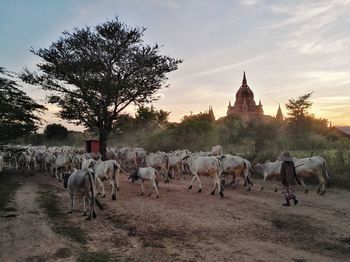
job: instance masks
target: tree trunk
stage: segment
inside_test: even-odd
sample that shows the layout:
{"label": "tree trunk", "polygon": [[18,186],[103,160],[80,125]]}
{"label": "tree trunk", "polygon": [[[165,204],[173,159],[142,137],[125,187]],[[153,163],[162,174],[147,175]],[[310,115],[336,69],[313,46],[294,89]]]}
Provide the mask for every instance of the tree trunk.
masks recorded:
{"label": "tree trunk", "polygon": [[108,135],[106,131],[101,131],[100,129],[99,133],[99,137],[100,145],[99,151],[102,157],[102,160],[105,161],[106,159],[106,151]]}

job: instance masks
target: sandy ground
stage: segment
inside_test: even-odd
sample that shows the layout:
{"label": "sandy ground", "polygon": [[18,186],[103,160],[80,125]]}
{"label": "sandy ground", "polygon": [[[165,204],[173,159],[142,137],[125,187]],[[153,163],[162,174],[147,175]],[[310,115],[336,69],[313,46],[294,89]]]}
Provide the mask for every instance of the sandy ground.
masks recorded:
{"label": "sandy ground", "polygon": [[[106,181],[107,197],[100,200],[104,207],[102,211],[97,209],[97,220],[85,221],[81,214],[79,204],[73,214],[67,215],[68,223],[75,227],[79,227],[87,234],[87,244],[80,244],[54,233],[51,228],[52,224],[38,202],[38,191],[54,187],[62,209],[66,210],[69,205],[68,194],[54,178],[37,175],[30,178],[23,178],[23,185],[17,191],[13,201],[9,205],[9,211],[0,215],[0,261],[75,261],[78,255],[84,252],[102,251],[117,254],[120,261],[297,261],[350,261],[350,192],[332,188],[323,196],[316,195],[316,188],[311,188],[310,193],[296,192],[300,201],[297,206],[285,207],[281,206],[283,200],[280,192],[274,193],[271,185],[267,185],[264,191],[259,191],[259,180],[254,186],[252,191],[248,192],[241,185],[236,188],[225,187],[224,198],[220,199],[218,195],[210,195],[212,184],[211,180],[202,177],[203,192],[198,194],[196,184],[191,191],[187,189],[191,179],[172,180],[170,184],[160,183],[160,198],[146,195],[140,197],[140,187],[138,183],[130,183],[125,176],[121,177],[121,183],[116,202],[112,201],[109,187]],[[147,191],[151,186],[145,182]]]}

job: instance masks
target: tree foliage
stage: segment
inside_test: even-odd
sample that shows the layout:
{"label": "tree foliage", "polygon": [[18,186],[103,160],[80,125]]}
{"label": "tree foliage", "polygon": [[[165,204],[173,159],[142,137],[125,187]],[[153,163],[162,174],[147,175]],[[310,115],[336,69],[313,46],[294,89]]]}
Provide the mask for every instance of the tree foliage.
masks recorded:
{"label": "tree foliage", "polygon": [[41,119],[38,114],[43,112],[46,108],[36,102],[19,89],[19,85],[13,80],[13,76],[4,69],[0,67],[0,73],[3,77],[0,77],[0,142],[7,142],[35,131],[38,129],[38,125],[41,124]]}
{"label": "tree foliage", "polygon": [[177,69],[178,64],[183,61],[159,54],[161,49],[157,44],[152,46],[143,43],[142,36],[146,28],[131,28],[116,19],[108,21],[94,27],[76,28],[71,32],[65,31],[57,41],[52,43],[50,47],[37,50],[30,50],[44,61],[37,65],[41,73],[30,73],[27,69],[22,75],[23,80],[33,84],[40,84],[44,90],[54,91],[49,98],[49,102],[56,104],[60,107],[59,116],[78,125],[82,124],[91,130],[97,130],[100,136],[101,148],[101,153],[105,154],[106,141],[118,117],[126,107],[132,103],[136,104],[149,103],[157,99],[156,92],[161,88],[165,86],[166,74]]}
{"label": "tree foliage", "polygon": [[287,103],[285,105],[288,112],[289,118],[287,118],[288,125],[288,129],[290,133],[296,136],[298,136],[302,134],[307,131],[310,131],[310,122],[309,109],[311,108],[312,104],[313,103],[309,100],[312,94],[312,92],[307,94],[306,94],[297,98],[298,99],[289,99]]}
{"label": "tree foliage", "polygon": [[153,106],[150,107],[140,106],[137,110],[134,121],[137,128],[138,127],[139,127],[147,129],[153,129],[157,127],[163,127],[168,123],[168,119],[170,112],[165,111],[161,109],[160,110],[156,110]]}
{"label": "tree foliage", "polygon": [[68,132],[67,128],[60,124],[50,124],[45,127],[44,132],[45,137],[49,139],[54,139],[58,140],[60,139],[64,139],[68,137]]}
{"label": "tree foliage", "polygon": [[285,105],[288,112],[289,118],[287,119],[291,122],[294,121],[300,121],[304,120],[309,113],[309,111],[308,111],[311,107],[313,103],[309,100],[312,94],[312,92],[307,94],[306,94],[297,98],[298,99],[289,99],[288,101]]}

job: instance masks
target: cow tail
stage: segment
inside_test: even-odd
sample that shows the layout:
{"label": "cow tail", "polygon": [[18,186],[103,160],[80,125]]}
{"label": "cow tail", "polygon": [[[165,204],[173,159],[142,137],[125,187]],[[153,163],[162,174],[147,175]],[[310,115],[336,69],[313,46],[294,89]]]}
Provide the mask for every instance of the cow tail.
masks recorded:
{"label": "cow tail", "polygon": [[115,174],[118,169],[120,169],[120,167],[116,161],[113,163],[113,178],[114,182],[116,178]]}
{"label": "cow tail", "polygon": [[[92,179],[90,174],[88,172],[88,176],[90,187],[91,199],[93,207],[94,206],[96,202],[99,202],[97,201],[96,201],[94,193],[94,189]],[[90,216],[92,211],[93,212],[94,211],[90,210]],[[90,208],[91,210],[91,207]]]}
{"label": "cow tail", "polygon": [[95,202],[101,211],[102,209],[103,211],[103,206],[101,204],[96,197],[95,199],[94,197]]}
{"label": "cow tail", "polygon": [[158,189],[159,189],[158,182],[159,182],[158,179],[158,173],[155,169],[155,176],[156,174],[155,182]]}

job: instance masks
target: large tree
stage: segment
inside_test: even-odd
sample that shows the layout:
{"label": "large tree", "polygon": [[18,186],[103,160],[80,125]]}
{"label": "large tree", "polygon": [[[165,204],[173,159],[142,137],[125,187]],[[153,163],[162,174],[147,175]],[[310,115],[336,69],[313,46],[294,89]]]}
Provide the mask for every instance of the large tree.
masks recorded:
{"label": "large tree", "polygon": [[2,75],[0,78],[0,143],[8,142],[15,139],[28,134],[37,130],[41,120],[39,113],[41,113],[47,108],[37,103],[32,99],[23,91],[19,89],[19,86],[15,80],[14,75],[5,70],[4,68],[0,67],[0,74]]}
{"label": "large tree", "polygon": [[42,62],[37,65],[41,73],[30,73],[27,69],[22,75],[23,80],[33,84],[40,84],[44,90],[54,91],[49,97],[49,102],[56,104],[60,107],[59,116],[78,125],[82,124],[91,130],[97,130],[101,144],[100,149],[101,155],[105,155],[107,139],[118,116],[126,107],[132,103],[136,104],[149,103],[157,99],[156,92],[164,86],[167,79],[165,74],[177,69],[178,64],[182,61],[160,54],[160,48],[157,44],[153,45],[144,44],[142,38],[145,28],[130,28],[116,18],[93,27],[75,28],[71,32],[65,31],[56,42],[51,43],[50,47],[37,50],[30,51],[41,58]]}
{"label": "large tree", "polygon": [[295,135],[301,134],[310,129],[309,124],[310,120],[309,111],[310,107],[311,109],[312,103],[310,99],[312,92],[301,96],[296,99],[289,99],[288,101],[285,105],[288,112],[289,118],[287,118],[288,124],[288,128],[291,133]]}

